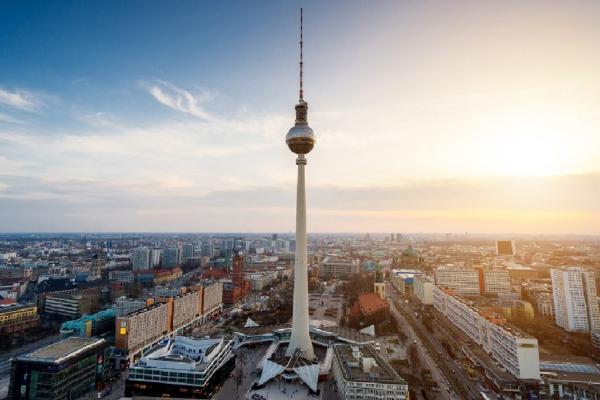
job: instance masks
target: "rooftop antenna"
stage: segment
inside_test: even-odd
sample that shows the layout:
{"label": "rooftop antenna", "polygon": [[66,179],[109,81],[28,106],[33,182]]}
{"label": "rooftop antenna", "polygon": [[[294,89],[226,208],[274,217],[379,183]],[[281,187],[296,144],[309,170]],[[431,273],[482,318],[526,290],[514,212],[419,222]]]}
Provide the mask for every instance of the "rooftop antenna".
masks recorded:
{"label": "rooftop antenna", "polygon": [[303,102],[303,8],[301,8],[300,11],[300,57],[299,68],[300,66],[299,75],[299,98],[300,102]]}

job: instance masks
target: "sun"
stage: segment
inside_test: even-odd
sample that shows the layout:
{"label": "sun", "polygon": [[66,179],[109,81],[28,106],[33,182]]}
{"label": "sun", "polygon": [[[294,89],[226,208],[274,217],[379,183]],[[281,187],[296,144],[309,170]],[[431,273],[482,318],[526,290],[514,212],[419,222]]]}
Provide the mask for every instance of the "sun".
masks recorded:
{"label": "sun", "polygon": [[474,149],[475,173],[495,176],[522,177],[551,176],[581,172],[581,152],[573,136],[576,125],[560,119],[555,116],[532,114],[523,114],[495,120],[479,133],[477,143]]}

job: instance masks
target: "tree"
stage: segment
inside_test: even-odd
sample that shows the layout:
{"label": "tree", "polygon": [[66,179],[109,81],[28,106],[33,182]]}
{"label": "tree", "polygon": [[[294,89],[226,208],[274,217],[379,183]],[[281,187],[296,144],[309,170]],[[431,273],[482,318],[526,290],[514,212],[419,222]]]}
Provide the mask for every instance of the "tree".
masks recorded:
{"label": "tree", "polygon": [[417,347],[415,343],[411,343],[408,348],[407,351],[408,358],[413,371],[417,371],[420,370],[421,365],[420,358],[419,356]]}

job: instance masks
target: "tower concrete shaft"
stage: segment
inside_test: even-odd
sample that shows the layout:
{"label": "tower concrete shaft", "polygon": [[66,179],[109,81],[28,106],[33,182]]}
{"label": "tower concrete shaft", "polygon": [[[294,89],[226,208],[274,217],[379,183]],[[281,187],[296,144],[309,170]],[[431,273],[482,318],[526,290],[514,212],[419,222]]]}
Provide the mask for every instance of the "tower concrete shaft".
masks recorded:
{"label": "tower concrete shaft", "polygon": [[311,361],[315,358],[313,346],[309,334],[308,278],[307,275],[307,248],[306,215],[305,174],[305,168],[307,161],[304,154],[299,154],[296,161],[298,168],[297,191],[296,218],[296,244],[294,276],[293,313],[291,339],[285,355],[290,356],[298,349],[302,349],[302,357]]}

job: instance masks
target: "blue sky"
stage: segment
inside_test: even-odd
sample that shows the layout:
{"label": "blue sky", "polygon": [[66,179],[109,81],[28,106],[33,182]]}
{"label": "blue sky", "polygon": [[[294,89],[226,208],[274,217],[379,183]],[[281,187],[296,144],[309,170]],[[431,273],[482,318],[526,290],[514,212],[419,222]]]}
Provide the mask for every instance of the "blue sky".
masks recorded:
{"label": "blue sky", "polygon": [[446,2],[166,2],[42,2],[4,1],[0,7],[0,231],[293,231],[295,174],[293,156],[286,148],[283,137],[293,122],[293,106],[297,97],[298,8],[305,7],[306,96],[310,104],[309,119],[319,139],[309,158],[309,231],[433,231],[598,233],[600,207],[589,199],[598,198],[599,145],[600,30],[594,18],[600,10],[598,3]]}

